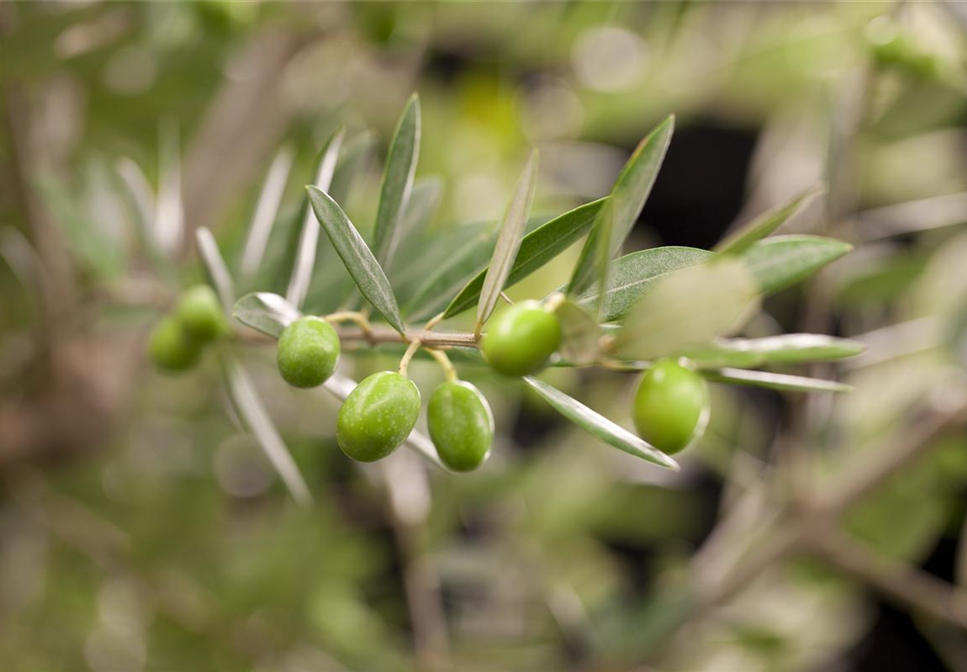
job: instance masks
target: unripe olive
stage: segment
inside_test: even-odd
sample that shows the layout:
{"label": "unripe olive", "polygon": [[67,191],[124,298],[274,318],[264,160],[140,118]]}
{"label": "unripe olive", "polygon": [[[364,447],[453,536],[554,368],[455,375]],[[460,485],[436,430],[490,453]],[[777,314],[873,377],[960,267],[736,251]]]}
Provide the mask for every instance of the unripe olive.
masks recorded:
{"label": "unripe olive", "polygon": [[641,437],[665,453],[675,453],[685,448],[703,433],[708,420],[709,399],[706,381],[696,372],[670,359],[657,361],[642,377],[635,395],[633,412],[634,422]]}
{"label": "unripe olive", "polygon": [[213,340],[227,331],[227,325],[222,306],[214,290],[209,285],[197,285],[190,288],[182,294],[176,309],[176,317],[181,323],[187,335],[200,342],[207,342]]}
{"label": "unripe olive", "polygon": [[439,456],[445,465],[455,471],[469,471],[475,469],[486,459],[492,442],[494,427],[493,418],[488,402],[476,387],[462,380],[442,383],[432,394],[428,406],[427,418],[429,433]]}
{"label": "unripe olive", "polygon": [[338,335],[332,325],[320,318],[308,316],[297,319],[285,328],[278,341],[277,359],[279,371],[286,382],[296,387],[305,388],[318,386],[327,380],[335,370],[340,352],[340,343]]}
{"label": "unripe olive", "polygon": [[420,410],[420,394],[416,385],[408,378],[396,372],[384,371],[372,375],[363,380],[349,395],[338,414],[336,429],[337,442],[345,454],[358,461],[369,463],[390,455],[408,436],[416,424]]}
{"label": "unripe olive", "polygon": [[535,373],[543,369],[551,355],[557,350],[561,339],[561,326],[556,316],[546,311],[535,301],[525,301],[514,305],[493,319],[481,343],[483,356],[494,370],[506,376],[516,377]]}
{"label": "unripe olive", "polygon": [[171,316],[166,316],[154,327],[150,335],[148,345],[148,353],[151,360],[158,369],[169,372],[177,372],[186,370],[196,363],[202,350],[200,344],[186,333],[180,321]]}

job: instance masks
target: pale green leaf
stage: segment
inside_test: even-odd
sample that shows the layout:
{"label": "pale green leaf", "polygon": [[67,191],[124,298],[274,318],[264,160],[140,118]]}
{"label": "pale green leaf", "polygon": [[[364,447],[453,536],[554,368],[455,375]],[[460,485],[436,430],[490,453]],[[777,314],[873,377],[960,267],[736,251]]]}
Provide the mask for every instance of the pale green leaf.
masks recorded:
{"label": "pale green leaf", "polygon": [[866,346],[858,341],[817,334],[795,333],[755,339],[717,339],[711,343],[682,353],[699,366],[705,368],[733,367],[738,368],[749,368],[768,364],[789,365],[810,362],[835,360],[858,355],[866,350]]}
{"label": "pale green leaf", "polygon": [[[543,224],[526,235],[522,240],[513,266],[505,283],[505,287],[511,287],[541,267],[566,250],[590,230],[596,216],[606,202],[606,198],[585,204],[567,212]],[[446,316],[451,317],[472,307],[478,302],[488,268],[485,268],[469,281],[447,307]]]}
{"label": "pale green leaf", "polygon": [[[488,228],[469,236],[464,243],[452,250],[450,255],[430,271],[425,280],[417,289],[409,302],[412,307],[412,315],[415,320],[429,319],[443,310],[452,296],[467,284],[467,278],[472,276],[479,269],[484,269],[491,255],[494,243],[494,235]],[[478,298],[484,271],[480,271],[476,277],[480,279],[474,302]]]}
{"label": "pale green leaf", "polygon": [[414,94],[408,101],[401,116],[388,152],[382,180],[373,240],[373,252],[375,257],[385,269],[389,269],[400,238],[401,228],[412,189],[418,159],[421,125],[419,98]]}
{"label": "pale green leaf", "polygon": [[679,466],[676,461],[617,424],[557,389],[533,377],[525,377],[524,381],[546,400],[551,406],[569,420],[600,440],[627,453],[666,468],[678,470]]}
{"label": "pale green leaf", "polygon": [[235,302],[235,291],[234,282],[215,241],[214,237],[209,229],[205,227],[199,227],[196,231],[196,240],[200,256],[222,304],[226,312],[231,312]]}
{"label": "pale green leaf", "polygon": [[674,129],[674,116],[669,116],[640,143],[620,173],[612,190],[607,206],[600,211],[570,280],[567,292],[569,296],[582,296],[596,286],[600,297],[607,283],[609,261],[617,254],[636,222],[651,191],[669,145]]}
{"label": "pale green leaf", "polygon": [[786,391],[819,392],[850,392],[854,388],[840,382],[779,373],[731,368],[723,368],[714,370],[702,370],[702,375],[710,381],[744,385]]}
{"label": "pale green leaf", "polygon": [[240,261],[239,272],[243,283],[251,279],[258,269],[267,245],[271,231],[275,222],[293,159],[293,150],[285,145],[275,156],[264,181],[257,201]]}
{"label": "pale green leaf", "polygon": [[777,236],[756,242],[740,256],[752,272],[759,284],[763,294],[771,294],[802,281],[826,265],[848,253],[853,248],[849,244],[835,239],[809,235]]}
{"label": "pale green leaf", "polygon": [[516,259],[536,187],[537,180],[538,156],[537,149],[532,151],[503,217],[494,252],[482,286],[477,314],[477,329],[485,323],[493,311]]}
{"label": "pale green leaf", "polygon": [[384,272],[361,236],[340,207],[324,192],[310,185],[307,189],[312,208],[320,224],[325,231],[361,293],[392,327],[401,333],[405,331],[396,298]]}
{"label": "pale green leaf", "polygon": [[713,250],[720,253],[739,254],[744,252],[757,241],[770,235],[781,227],[799,212],[817,196],[825,191],[822,187],[815,187],[804,192],[786,204],[762,214],[719,242]]}
{"label": "pale green leaf", "polygon": [[561,342],[557,352],[561,358],[576,367],[593,363],[599,359],[600,351],[600,341],[602,333],[597,320],[588,310],[559,294],[551,298],[552,302],[560,301],[554,309],[554,313],[557,317],[561,327]]}
{"label": "pale green leaf", "polygon": [[233,316],[243,324],[274,338],[278,338],[286,326],[300,317],[300,312],[283,297],[279,295],[267,292],[256,292],[244,295],[235,302],[233,309]]}
{"label": "pale green leaf", "polygon": [[681,352],[688,348],[707,343],[714,337],[734,332],[758,307],[758,287],[752,275],[741,262],[723,257],[701,265],[688,267],[662,277],[632,307],[615,339],[616,352],[619,356],[646,360]]}

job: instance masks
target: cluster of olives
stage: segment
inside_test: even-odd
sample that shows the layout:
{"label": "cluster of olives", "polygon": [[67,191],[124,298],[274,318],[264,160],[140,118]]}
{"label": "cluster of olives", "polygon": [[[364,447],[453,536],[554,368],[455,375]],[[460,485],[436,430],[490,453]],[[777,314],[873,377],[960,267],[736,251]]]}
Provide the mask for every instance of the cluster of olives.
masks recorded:
{"label": "cluster of olives", "polygon": [[[345,454],[360,462],[373,462],[389,455],[406,440],[416,424],[421,408],[421,394],[416,384],[400,371],[381,371],[366,378],[351,392],[337,415],[336,440]],[[668,454],[683,450],[703,432],[708,416],[708,391],[703,377],[672,359],[657,362],[643,375],[634,398],[634,420],[640,436]],[[453,471],[469,471],[478,467],[489,454],[494,429],[492,413],[485,398],[476,387],[453,376],[435,389],[428,402],[427,419],[429,433],[442,462]],[[557,317],[537,302],[527,301],[512,306],[494,319],[480,344],[484,359],[501,375],[516,377],[533,374],[543,369],[561,344],[561,327]],[[280,374],[291,385],[302,388],[316,387],[326,381],[335,370],[340,353],[340,340],[334,327],[322,318],[307,316],[290,323],[279,338],[277,358]]]}
{"label": "cluster of olives", "polygon": [[158,369],[168,372],[180,372],[192,367],[199,359],[204,347],[227,333],[227,324],[222,307],[215,292],[208,285],[197,285],[184,292],[174,310],[163,318],[152,330],[148,345],[149,357]]}

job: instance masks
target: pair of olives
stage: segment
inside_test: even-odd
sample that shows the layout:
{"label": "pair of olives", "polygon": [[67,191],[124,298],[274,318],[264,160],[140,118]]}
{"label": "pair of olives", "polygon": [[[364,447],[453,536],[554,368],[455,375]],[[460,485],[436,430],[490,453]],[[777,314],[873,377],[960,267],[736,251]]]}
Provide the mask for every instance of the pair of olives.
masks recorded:
{"label": "pair of olives", "polygon": [[[402,444],[414,428],[420,413],[421,395],[415,383],[406,376],[394,371],[383,371],[367,377],[350,393],[338,414],[336,430],[337,441],[343,452],[357,461],[372,462],[386,457]],[[441,460],[454,471],[468,471],[476,468],[486,459],[493,437],[493,417],[485,398],[473,385],[461,381],[449,381],[440,385],[431,396],[428,407],[428,429]],[[286,327],[279,339],[277,356],[280,374],[291,385],[302,388],[315,387],[326,381],[335,370],[340,352],[340,343],[336,330],[324,319],[303,316]]]}
{"label": "pair of olives", "polygon": [[175,309],[155,326],[149,338],[148,349],[149,357],[156,367],[165,372],[180,372],[192,367],[199,359],[204,346],[216,340],[229,330],[219,299],[212,288],[206,285],[197,285],[184,292]]}

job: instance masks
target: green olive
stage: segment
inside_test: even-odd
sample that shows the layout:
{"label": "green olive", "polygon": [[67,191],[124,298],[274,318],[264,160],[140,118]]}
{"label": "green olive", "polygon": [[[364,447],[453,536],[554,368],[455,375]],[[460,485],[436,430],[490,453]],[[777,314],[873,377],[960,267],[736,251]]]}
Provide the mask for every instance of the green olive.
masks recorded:
{"label": "green olive", "polygon": [[487,458],[493,437],[494,426],[492,413],[486,399],[475,386],[460,380],[442,383],[432,394],[428,404],[427,419],[430,436],[443,463],[453,471],[470,471],[476,468]]}
{"label": "green olive", "polygon": [[657,448],[668,454],[679,452],[701,436],[707,423],[709,408],[709,397],[706,381],[696,372],[670,359],[657,361],[643,376],[635,395],[633,412],[634,422],[640,436]]}
{"label": "green olive", "polygon": [[151,360],[158,369],[168,372],[178,372],[186,370],[195,364],[199,358],[201,350],[200,344],[186,333],[180,321],[171,316],[166,316],[154,327],[150,335],[148,345],[148,353]]}
{"label": "green olive", "polygon": [[336,429],[337,442],[345,454],[359,462],[372,462],[388,456],[406,439],[415,426],[420,410],[420,393],[414,382],[398,372],[384,371],[372,375],[363,380],[349,395],[338,414]]}
{"label": "green olive", "polygon": [[175,314],[187,335],[202,343],[212,341],[227,331],[227,325],[222,305],[213,289],[207,285],[195,285],[183,293],[178,303]]}
{"label": "green olive", "polygon": [[297,319],[285,328],[278,341],[277,360],[279,370],[283,378],[291,385],[301,388],[308,388],[320,385],[331,376],[336,367],[340,352],[340,342],[336,331],[332,325],[320,318],[308,316]]}
{"label": "green olive", "polygon": [[506,376],[515,377],[536,373],[545,367],[549,358],[558,348],[561,338],[561,326],[556,316],[546,311],[535,301],[525,301],[512,306],[494,318],[490,324],[481,344],[483,356],[494,370]]}

